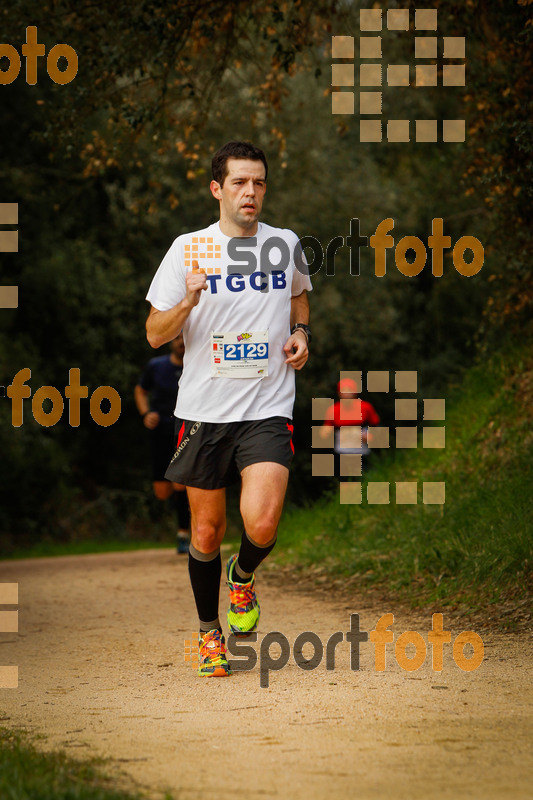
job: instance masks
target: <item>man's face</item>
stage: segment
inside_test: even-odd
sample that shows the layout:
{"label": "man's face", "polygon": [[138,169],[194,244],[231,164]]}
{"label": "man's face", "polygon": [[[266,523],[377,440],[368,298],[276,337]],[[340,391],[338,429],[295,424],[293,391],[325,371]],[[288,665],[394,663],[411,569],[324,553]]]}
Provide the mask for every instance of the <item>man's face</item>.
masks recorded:
{"label": "man's face", "polygon": [[211,190],[213,194],[220,202],[220,211],[221,221],[226,221],[245,230],[252,229],[251,234],[256,227],[266,190],[265,167],[261,160],[240,159],[230,158],[227,162],[228,173],[222,186],[214,180],[211,184]]}

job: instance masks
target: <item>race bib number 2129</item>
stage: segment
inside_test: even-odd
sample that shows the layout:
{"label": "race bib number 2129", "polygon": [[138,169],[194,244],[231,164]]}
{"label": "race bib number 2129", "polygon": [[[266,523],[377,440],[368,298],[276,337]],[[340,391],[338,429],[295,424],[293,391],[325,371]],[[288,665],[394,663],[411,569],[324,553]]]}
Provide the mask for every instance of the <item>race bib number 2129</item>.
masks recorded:
{"label": "race bib number 2129", "polygon": [[247,332],[213,332],[211,336],[212,371],[213,377],[250,378],[262,378],[268,376],[268,331],[249,331]]}

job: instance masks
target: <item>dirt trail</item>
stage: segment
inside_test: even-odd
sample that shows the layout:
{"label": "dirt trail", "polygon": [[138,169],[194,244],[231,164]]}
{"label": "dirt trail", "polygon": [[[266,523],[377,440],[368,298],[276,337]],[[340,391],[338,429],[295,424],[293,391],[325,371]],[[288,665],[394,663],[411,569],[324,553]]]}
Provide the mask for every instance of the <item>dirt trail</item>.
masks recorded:
{"label": "dirt trail", "polygon": [[[387,666],[384,672],[374,670],[374,644],[361,644],[361,670],[352,672],[347,643],[337,645],[335,671],[326,671],[325,660],[313,671],[302,671],[291,655],[285,669],[271,673],[269,688],[260,688],[259,667],[227,679],[199,679],[184,658],[183,639],[189,639],[196,623],[185,558],[169,550],[0,562],[0,581],[19,583],[19,634],[0,633],[0,664],[19,666],[19,689],[0,689],[0,713],[5,725],[46,734],[46,746],[61,746],[77,756],[99,755],[113,759],[109,768],[124,771],[153,795],[170,789],[176,798],[218,796],[233,788],[253,798],[531,798],[532,784],[532,639],[526,634],[481,633],[486,659],[472,672],[461,672],[446,645],[443,672],[432,672],[430,647],[425,664],[416,672],[401,670],[394,656],[394,645],[387,645]],[[361,613],[361,629],[371,631],[381,615],[395,608],[366,608],[284,590],[258,574],[258,592],[262,606],[261,635],[279,629],[292,645],[299,632],[315,631],[324,643],[336,631],[348,631],[350,613]],[[425,620],[395,614],[394,635],[417,629],[427,641],[430,613]],[[222,588],[221,612],[226,602],[226,587]],[[463,628],[451,626],[453,639]]]}

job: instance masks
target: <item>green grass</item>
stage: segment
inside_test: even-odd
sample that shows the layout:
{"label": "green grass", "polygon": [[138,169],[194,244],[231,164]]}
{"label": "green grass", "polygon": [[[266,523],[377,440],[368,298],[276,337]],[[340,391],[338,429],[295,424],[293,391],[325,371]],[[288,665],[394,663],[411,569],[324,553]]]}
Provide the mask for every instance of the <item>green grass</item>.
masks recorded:
{"label": "green grass", "polygon": [[[105,775],[100,762],[73,760],[61,751],[46,753],[39,752],[28,739],[27,735],[0,728],[0,797],[4,800],[142,800],[142,795],[136,792],[121,790],[112,787],[112,779]],[[166,800],[171,800],[170,795],[166,795]]]}
{"label": "green grass", "polygon": [[[170,540],[164,541],[133,539],[129,541],[122,539],[94,539],[80,541],[55,543],[50,541],[37,543],[29,547],[11,550],[7,558],[14,559],[40,558],[73,555],[85,555],[102,553],[123,552],[151,549],[175,549],[175,542]],[[225,545],[237,547],[240,541],[240,533],[235,531],[229,531],[224,540]]]}
{"label": "green grass", "polygon": [[[351,586],[361,588],[376,586],[421,605],[439,600],[442,605],[468,605],[472,611],[491,603],[507,602],[523,608],[530,593],[533,570],[533,539],[532,466],[533,457],[532,408],[533,366],[530,351],[525,347],[495,355],[487,362],[468,371],[463,382],[446,400],[446,449],[422,449],[420,437],[417,449],[390,451],[374,465],[368,476],[369,480],[391,482],[391,504],[378,505],[340,505],[337,489],[333,496],[303,510],[293,510],[284,516],[280,531],[282,546],[274,556],[279,561],[299,566],[302,571],[349,577]],[[443,506],[422,504],[421,482],[425,480],[446,482],[446,502]],[[394,481],[418,481],[418,505],[395,504]]]}
{"label": "green grass", "polygon": [[176,545],[170,539],[166,542],[150,540],[133,539],[129,541],[122,539],[95,539],[70,542],[56,542],[49,541],[37,543],[25,548],[15,549],[9,553],[9,558],[16,559],[35,558],[70,555],[80,555],[149,549],[160,549],[173,547]]}
{"label": "green grass", "polygon": [[[533,504],[532,500],[533,424],[533,360],[528,339],[521,347],[506,347],[469,371],[460,386],[452,390],[446,398],[446,446],[443,450],[422,448],[420,437],[418,449],[390,451],[375,460],[368,478],[391,483],[390,505],[339,505],[338,490],[328,499],[321,499],[308,508],[287,510],[280,526],[280,544],[268,561],[289,564],[292,568],[307,573],[349,578],[349,585],[358,590],[373,586],[418,605],[433,603],[472,610],[486,609],[489,604],[502,604],[510,613],[503,623],[513,627],[517,608],[523,621],[529,610],[533,572]],[[11,553],[12,558],[102,552],[173,546],[170,534],[166,542],[125,538],[71,541],[63,544],[45,543]],[[421,481],[445,481],[447,498],[444,506],[422,504]],[[418,482],[418,505],[395,504],[394,481]],[[225,544],[237,545],[240,535],[236,495],[233,509]]]}

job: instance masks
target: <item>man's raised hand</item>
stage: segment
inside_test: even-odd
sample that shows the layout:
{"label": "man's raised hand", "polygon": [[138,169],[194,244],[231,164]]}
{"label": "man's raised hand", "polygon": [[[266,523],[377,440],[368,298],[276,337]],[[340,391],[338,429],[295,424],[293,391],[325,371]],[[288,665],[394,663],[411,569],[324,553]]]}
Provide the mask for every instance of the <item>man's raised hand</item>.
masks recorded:
{"label": "man's raised hand", "polygon": [[190,306],[192,307],[196,306],[199,302],[202,290],[207,290],[207,282],[205,274],[205,271],[200,269],[197,261],[193,259],[192,266],[192,270],[186,274],[186,288],[187,290],[186,299]]}

